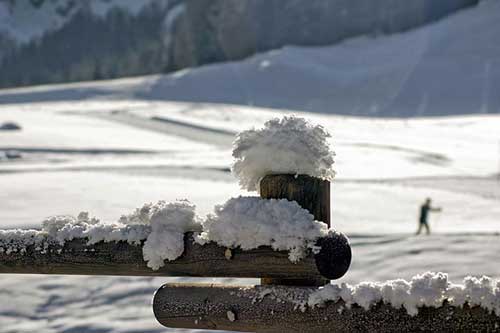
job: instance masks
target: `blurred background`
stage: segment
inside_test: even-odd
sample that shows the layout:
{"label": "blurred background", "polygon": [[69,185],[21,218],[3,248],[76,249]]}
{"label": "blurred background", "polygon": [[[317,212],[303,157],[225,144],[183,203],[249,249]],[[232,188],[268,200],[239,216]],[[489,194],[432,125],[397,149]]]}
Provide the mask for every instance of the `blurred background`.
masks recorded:
{"label": "blurred background", "polygon": [[[332,133],[331,142],[335,151],[337,177],[332,186],[332,226],[350,236],[354,254],[352,268],[342,280],[349,283],[410,277],[428,270],[447,272],[456,283],[468,275],[500,276],[500,48],[500,0],[379,0],[209,0],[0,0],[0,228],[38,228],[45,216],[86,212],[110,223],[146,202],[187,198],[196,204],[200,216],[210,213],[214,206],[236,195],[258,195],[240,190],[230,171],[232,141],[238,131],[261,125],[270,118],[295,114],[322,125]],[[164,332],[152,315],[150,303],[153,292],[164,282],[189,279],[34,276],[4,276],[0,277],[0,332]],[[416,236],[420,207],[428,196],[441,211],[429,213],[430,235]],[[225,283],[256,283],[256,280],[216,279]]]}

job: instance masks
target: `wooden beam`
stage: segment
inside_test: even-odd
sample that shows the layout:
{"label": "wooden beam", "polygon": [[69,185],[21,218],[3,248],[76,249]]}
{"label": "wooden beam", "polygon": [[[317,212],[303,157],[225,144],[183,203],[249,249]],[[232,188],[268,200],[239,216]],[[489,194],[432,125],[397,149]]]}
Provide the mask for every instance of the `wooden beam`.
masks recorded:
{"label": "wooden beam", "polygon": [[87,245],[86,239],[77,239],[67,242],[62,246],[56,243],[50,244],[45,254],[31,246],[26,247],[26,253],[12,252],[6,252],[0,253],[0,273],[29,274],[107,275],[152,276],[231,277],[259,278],[264,277],[299,279],[338,278],[346,272],[350,264],[351,252],[347,239],[342,234],[319,240],[317,244],[323,244],[322,250],[317,254],[310,253],[306,258],[295,264],[290,262],[286,251],[275,251],[269,247],[261,247],[255,250],[243,251],[239,249],[231,249],[228,257],[227,249],[214,243],[202,245],[193,242],[193,234],[187,233],[184,240],[185,250],[182,256],[175,260],[165,262],[165,266],[156,271],[148,268],[143,258],[141,245],[132,245],[125,242],[102,242],[92,245]]}
{"label": "wooden beam", "polygon": [[309,294],[315,288],[272,286],[236,287],[205,285],[167,284],[158,290],[153,301],[153,311],[158,321],[166,327],[179,328],[226,330],[248,332],[401,332],[424,331],[442,332],[497,331],[500,326],[500,318],[479,307],[470,308],[466,305],[462,308],[445,305],[438,308],[421,307],[417,316],[411,316],[403,309],[380,303],[367,311],[357,305],[347,308],[342,300],[316,308],[301,307],[301,303],[306,302]]}

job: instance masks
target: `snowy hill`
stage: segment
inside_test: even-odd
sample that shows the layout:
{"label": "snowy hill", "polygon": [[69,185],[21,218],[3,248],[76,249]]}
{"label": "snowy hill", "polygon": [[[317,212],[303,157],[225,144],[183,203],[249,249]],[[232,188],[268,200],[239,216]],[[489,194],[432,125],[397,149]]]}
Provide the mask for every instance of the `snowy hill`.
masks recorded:
{"label": "snowy hill", "polygon": [[7,1],[0,3],[0,32],[6,34],[12,39],[21,44],[30,42],[32,40],[59,29],[66,23],[71,20],[72,16],[80,10],[85,9],[92,11],[95,15],[104,16],[113,8],[122,8],[136,14],[144,7],[155,0],[140,1],[126,0],[86,1],[47,1],[43,0],[21,1]]}
{"label": "snowy hill", "polygon": [[180,71],[172,74],[120,80],[57,86],[47,86],[29,90],[17,89],[0,91],[0,103],[14,103],[26,101],[69,100],[78,100],[96,97],[105,98],[123,98],[143,100],[159,100],[226,103],[349,115],[380,116],[419,116],[488,113],[498,113],[500,109],[500,95],[494,92],[500,81],[500,43],[495,43],[500,27],[500,1],[491,0],[430,25],[404,33],[374,38],[363,37],[349,40],[335,46],[314,48],[288,47],[254,56],[245,60],[204,66]]}
{"label": "snowy hill", "polygon": [[314,1],[287,0],[287,6],[283,6],[281,1],[255,0],[222,0],[204,1],[182,0],[152,0],[142,1],[120,0],[93,0],[77,1],[55,0],[7,0],[0,3],[0,87],[24,86],[38,84],[95,80],[169,72],[183,68],[217,62],[242,59],[257,53],[279,48],[286,45],[301,45],[308,46],[331,45],[352,36],[390,34],[408,30],[440,19],[461,9],[476,5],[479,0],[421,0],[402,3],[396,0],[381,0],[376,3],[370,0],[343,1],[318,0]]}

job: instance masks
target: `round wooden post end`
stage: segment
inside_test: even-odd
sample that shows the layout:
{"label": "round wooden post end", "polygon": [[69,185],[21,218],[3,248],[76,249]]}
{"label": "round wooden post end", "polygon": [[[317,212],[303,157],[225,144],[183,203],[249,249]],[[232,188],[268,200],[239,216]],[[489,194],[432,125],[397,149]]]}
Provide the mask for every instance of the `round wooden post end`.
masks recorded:
{"label": "round wooden post end", "polygon": [[317,246],[321,247],[320,253],[315,254],[315,260],[316,266],[321,275],[326,278],[332,280],[341,278],[349,269],[352,257],[351,249],[348,238],[344,234],[337,232],[333,232],[328,237],[320,238],[317,243]]}

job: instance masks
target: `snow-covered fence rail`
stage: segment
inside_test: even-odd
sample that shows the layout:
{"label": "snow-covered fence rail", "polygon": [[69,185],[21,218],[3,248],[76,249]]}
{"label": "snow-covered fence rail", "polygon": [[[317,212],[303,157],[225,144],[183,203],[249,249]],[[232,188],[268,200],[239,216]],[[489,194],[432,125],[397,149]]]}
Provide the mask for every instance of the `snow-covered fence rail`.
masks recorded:
{"label": "snow-covered fence rail", "polygon": [[41,251],[34,245],[27,246],[21,251],[3,251],[0,255],[0,273],[31,274],[107,275],[150,276],[234,277],[273,278],[282,279],[290,278],[311,281],[321,279],[335,279],[341,276],[347,271],[350,261],[350,248],[346,238],[339,233],[317,240],[322,249],[316,254],[311,252],[303,259],[296,263],[290,262],[287,251],[276,251],[267,245],[253,250],[229,249],[212,242],[202,245],[195,242],[192,233],[186,233],[184,239],[184,252],[177,260],[167,261],[157,271],[147,267],[143,257],[142,244],[130,244],[124,241],[100,242],[88,245],[87,239],[74,239],[63,244],[54,241]]}
{"label": "snow-covered fence rail", "polygon": [[[114,225],[94,224],[86,214],[76,220],[50,219],[45,224],[45,231],[28,230],[0,231],[0,273],[31,274],[117,275],[142,276],[180,276],[261,278],[262,284],[313,285],[322,285],[333,279],[341,278],[347,271],[351,261],[351,250],[347,237],[337,232],[325,233],[314,241],[300,260],[290,261],[290,252],[278,251],[271,244],[245,250],[237,246],[224,247],[227,237],[225,227],[221,227],[223,236],[223,244],[209,240],[198,241],[199,233],[186,232],[182,241],[182,232],[178,234],[180,243],[176,245],[170,234],[154,234],[147,224],[120,224]],[[301,237],[307,237],[305,233],[316,230],[312,220],[330,222],[330,181],[304,175],[277,174],[265,176],[260,182],[260,194],[263,199],[289,199],[285,202],[248,200],[256,203],[283,204],[288,208],[293,200],[296,207],[288,218],[297,220],[296,214],[308,215],[312,222],[301,221],[302,226],[284,237],[281,241],[287,243]],[[179,248],[179,256],[150,265],[145,259],[151,260],[145,252],[148,235],[153,235],[159,248],[152,251],[159,251],[163,246]],[[258,210],[261,219],[273,219],[278,222],[282,216],[271,209],[263,214]],[[172,208],[172,214],[183,212],[190,216],[192,207],[181,204]],[[159,208],[157,220],[163,221],[170,208],[166,205]],[[225,225],[236,226],[235,231],[245,226],[245,222],[224,221]],[[229,219],[241,219],[256,218],[231,213]],[[279,235],[274,235],[264,232],[261,237],[278,240]],[[250,239],[257,237],[255,231],[247,231]],[[246,203],[237,199],[236,206]],[[264,228],[263,230],[285,230]],[[313,216],[306,212],[303,208],[307,209]],[[290,224],[291,229],[298,227]],[[146,207],[149,211],[155,207]]]}
{"label": "snow-covered fence rail", "polygon": [[[467,304],[461,307],[451,305],[445,301],[432,307],[420,306],[417,314],[410,315],[403,307],[378,301],[367,310],[357,304],[347,304],[341,299],[317,306],[311,304],[314,298],[310,296],[319,291],[316,287],[264,286],[247,287],[175,284],[167,284],[156,293],[153,303],[154,313],[159,322],[168,327],[200,329],[212,329],[251,332],[412,332],[420,331],[431,332],[497,332],[500,326],[500,318],[486,309],[478,306],[471,307]],[[358,297],[360,304],[363,297]]]}

